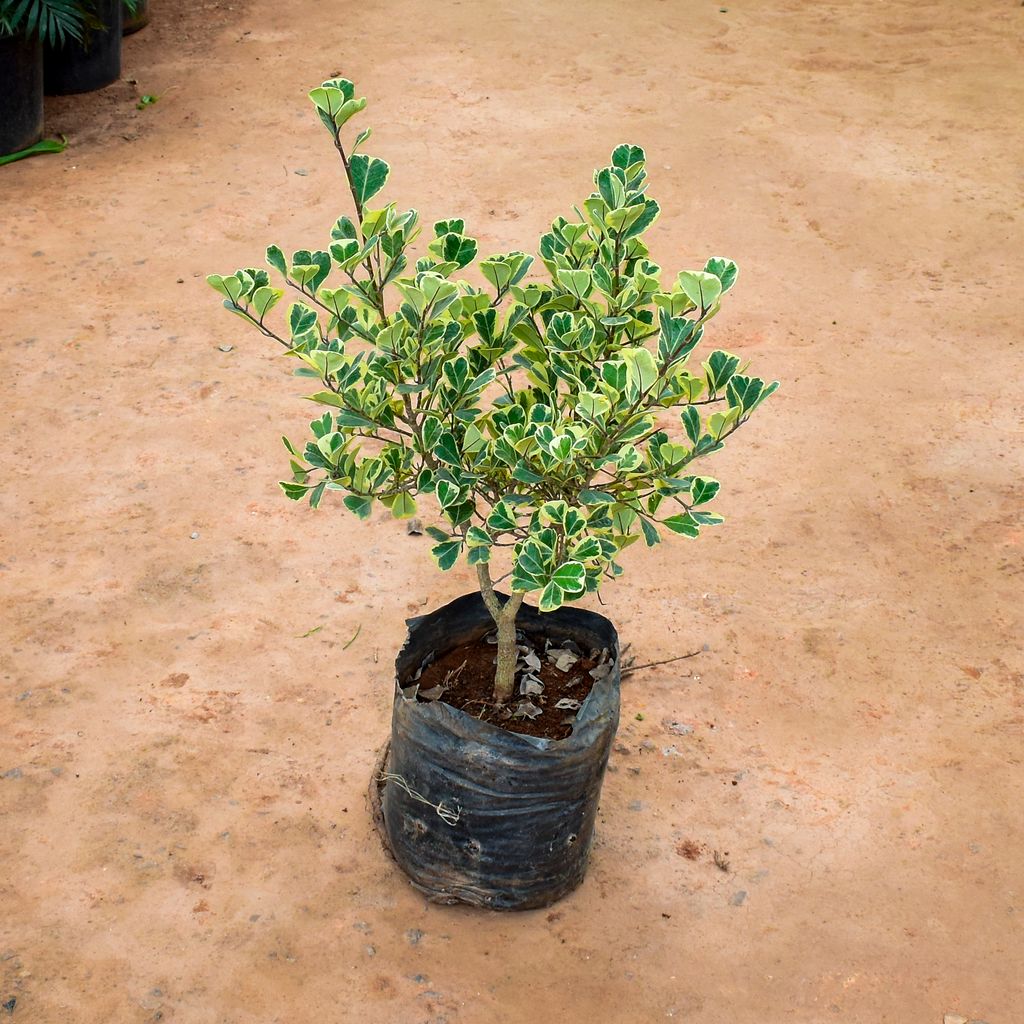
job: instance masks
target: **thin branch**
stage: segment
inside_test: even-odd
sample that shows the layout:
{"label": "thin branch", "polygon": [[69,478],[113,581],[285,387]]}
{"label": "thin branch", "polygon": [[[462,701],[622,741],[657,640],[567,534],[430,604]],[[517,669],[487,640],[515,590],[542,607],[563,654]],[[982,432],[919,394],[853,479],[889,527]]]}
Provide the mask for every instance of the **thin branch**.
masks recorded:
{"label": "thin branch", "polygon": [[692,658],[704,652],[708,648],[702,648],[689,653],[666,659],[627,668],[621,672],[621,676],[623,677],[648,668],[664,665],[687,659]]}

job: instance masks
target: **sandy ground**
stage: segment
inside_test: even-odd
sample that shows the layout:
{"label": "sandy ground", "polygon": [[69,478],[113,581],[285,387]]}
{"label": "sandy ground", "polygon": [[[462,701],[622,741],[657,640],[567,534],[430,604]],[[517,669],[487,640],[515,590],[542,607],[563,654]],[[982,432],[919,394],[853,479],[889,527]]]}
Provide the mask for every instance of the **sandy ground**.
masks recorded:
{"label": "sandy ground", "polygon": [[[921,2],[633,2],[463,3],[155,3],[155,24],[127,42],[124,82],[94,97],[52,101],[48,125],[71,136],[68,152],[2,169],[3,597],[0,727],[0,1018],[27,1022],[225,1024],[517,1024],[539,1020],[729,1024],[940,1024],[946,1012],[1003,1024],[1024,1020],[1024,710],[1020,284],[1020,6],[1012,0]],[[623,139],[647,146],[662,215],[653,248],[666,267],[724,252],[742,262],[742,278],[714,336],[785,382],[782,391],[715,466],[729,524],[695,545],[681,539],[628,557],[626,581],[606,590],[607,611],[643,662],[709,644],[701,658],[634,676],[624,687],[623,727],[604,795],[592,870],[582,889],[551,911],[509,916],[427,906],[383,856],[364,805],[368,774],[389,725],[390,664],[408,615],[471,589],[466,569],[440,578],[419,539],[387,519],[361,525],[337,505],[314,514],[280,496],[281,432],[300,433],[310,414],[284,361],[220,310],[201,277],[256,261],[266,243],[312,244],[347,207],[328,140],[308,108],[305,90],[340,69],[370,97],[375,151],[395,164],[387,197],[418,206],[426,220],[462,212],[484,251],[531,247],[547,223],[588,191],[590,171]],[[137,112],[134,92],[159,94],[157,105]]]}

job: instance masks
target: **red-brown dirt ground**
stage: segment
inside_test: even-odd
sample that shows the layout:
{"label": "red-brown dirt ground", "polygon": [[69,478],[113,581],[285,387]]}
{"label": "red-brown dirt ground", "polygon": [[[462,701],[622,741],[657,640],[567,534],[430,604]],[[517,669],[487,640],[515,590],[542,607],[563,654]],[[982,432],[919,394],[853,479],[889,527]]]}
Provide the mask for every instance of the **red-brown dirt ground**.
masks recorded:
{"label": "red-brown dirt ground", "polygon": [[[1024,9],[1014,0],[542,2],[195,3],[154,0],[154,24],[126,42],[125,81],[95,96],[48,101],[48,129],[69,134],[68,151],[0,168],[0,346],[4,371],[0,698],[0,999],[15,1024],[524,1024],[535,1021],[725,1024],[942,1024],[945,1013],[1002,1024],[1024,1021],[1024,519],[1022,515],[1021,48]],[[361,524],[333,501],[317,513],[285,501],[275,484],[287,467],[280,434],[300,435],[312,412],[287,362],[223,311],[202,277],[257,262],[265,244],[318,245],[347,203],[330,143],[304,93],[340,70],[369,98],[374,152],[394,164],[385,198],[417,206],[426,221],[459,213],[485,252],[532,247],[548,222],[590,191],[590,173],[621,140],[645,145],[662,216],[650,239],[664,267],[692,266],[719,252],[741,262],[741,280],[711,333],[784,387],[708,470],[721,479],[726,524],[696,543],[679,538],[625,555],[626,578],[605,590],[605,610],[643,663],[709,645],[700,657],[629,676],[589,874],[581,889],[552,910],[511,916],[427,905],[383,855],[365,804],[368,776],[389,725],[392,662],[407,616],[472,589],[471,569],[438,575],[420,538],[382,516]],[[161,97],[139,112],[137,93]]]}

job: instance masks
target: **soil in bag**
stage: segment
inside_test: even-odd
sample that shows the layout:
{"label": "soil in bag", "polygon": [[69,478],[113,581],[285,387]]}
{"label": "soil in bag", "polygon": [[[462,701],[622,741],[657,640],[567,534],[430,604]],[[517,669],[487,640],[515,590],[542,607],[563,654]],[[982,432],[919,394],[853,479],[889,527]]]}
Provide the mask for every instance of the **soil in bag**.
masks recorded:
{"label": "soil in bag", "polygon": [[608,650],[583,650],[572,640],[555,641],[521,632],[517,635],[518,658],[515,694],[506,705],[495,704],[493,695],[496,660],[496,635],[492,632],[486,636],[437,655],[428,653],[417,680],[419,687],[417,700],[427,702],[437,699],[476,718],[518,734],[561,740],[570,735],[577,711],[589,694],[596,680],[610,671]]}

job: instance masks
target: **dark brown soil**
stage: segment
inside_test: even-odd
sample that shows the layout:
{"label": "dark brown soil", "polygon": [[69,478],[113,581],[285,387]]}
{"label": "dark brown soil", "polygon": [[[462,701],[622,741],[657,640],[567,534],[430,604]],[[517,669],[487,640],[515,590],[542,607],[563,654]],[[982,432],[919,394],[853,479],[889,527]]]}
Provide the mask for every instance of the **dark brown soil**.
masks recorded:
{"label": "dark brown soil", "polygon": [[[519,648],[528,647],[540,658],[541,668],[533,673],[544,685],[543,693],[527,697],[518,694],[522,673],[517,672],[515,695],[510,703],[504,706],[494,703],[493,691],[497,647],[483,638],[460,646],[440,655],[423,670],[419,680],[421,694],[439,685],[445,686],[442,700],[449,705],[512,732],[551,739],[564,739],[571,734],[577,712],[554,707],[564,697],[583,703],[595,682],[589,671],[598,664],[599,658],[587,651],[565,672],[560,671],[545,655],[543,639],[520,635]],[[516,708],[527,700],[542,711],[536,718],[513,717]]]}

